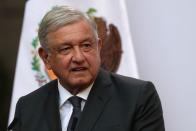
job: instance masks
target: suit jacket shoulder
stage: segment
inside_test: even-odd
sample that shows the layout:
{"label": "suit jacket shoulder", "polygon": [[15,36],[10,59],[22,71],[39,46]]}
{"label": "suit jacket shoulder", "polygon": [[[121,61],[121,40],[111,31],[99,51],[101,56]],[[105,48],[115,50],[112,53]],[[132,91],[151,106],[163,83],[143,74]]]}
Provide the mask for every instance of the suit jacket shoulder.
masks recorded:
{"label": "suit jacket shoulder", "polygon": [[[43,103],[47,100],[48,95],[53,94],[58,95],[57,80],[54,80],[46,84],[34,91],[26,95],[21,97],[18,102],[17,105],[20,104],[22,105],[22,109],[24,109],[23,113],[27,111],[31,111],[29,110],[36,111],[33,109],[36,109],[31,107],[34,106],[36,106],[36,108],[40,107],[42,107]],[[32,114],[34,114],[33,112]],[[27,108],[29,109],[26,109]]]}
{"label": "suit jacket shoulder", "polygon": [[91,91],[83,112],[81,120],[78,126],[79,127],[77,131],[86,131],[84,130],[91,131],[89,130],[96,131],[109,131],[107,130],[117,131],[121,130],[122,131],[164,131],[164,124],[161,103],[158,95],[156,90],[154,86],[151,82],[141,80],[129,77],[127,77],[101,70],[95,82]]}
{"label": "suit jacket shoulder", "polygon": [[[12,131],[36,131],[34,130],[41,131],[41,130],[45,131],[49,130],[50,120],[48,121],[46,120],[50,119],[54,119],[54,123],[53,126],[59,125],[60,123],[59,116],[58,99],[58,95],[57,80],[55,80],[50,82],[36,90],[29,94],[20,98],[17,103],[16,107],[15,114],[14,118],[15,124],[13,124],[11,128],[14,130]],[[59,128],[54,127],[57,129]]]}
{"label": "suit jacket shoulder", "polygon": [[[157,92],[152,82],[148,81],[146,81],[130,77],[120,75],[112,73],[108,73],[108,75],[112,84],[112,89],[115,90],[114,92],[118,93],[119,97],[122,96],[126,96],[128,97],[124,97],[124,100],[129,102],[127,103],[131,103],[130,99],[131,100],[132,99],[135,101],[133,102],[132,103],[132,107],[134,102],[138,102],[140,99],[144,98],[145,100],[144,96],[153,95],[157,95],[158,98],[158,96]],[[139,100],[137,101],[135,100]]]}
{"label": "suit jacket shoulder", "polygon": [[32,99],[41,97],[45,96],[48,92],[53,91],[55,91],[57,88],[57,80],[52,80],[54,81],[51,81],[48,83],[44,85],[32,92],[22,97],[26,99],[31,99],[32,97]]}

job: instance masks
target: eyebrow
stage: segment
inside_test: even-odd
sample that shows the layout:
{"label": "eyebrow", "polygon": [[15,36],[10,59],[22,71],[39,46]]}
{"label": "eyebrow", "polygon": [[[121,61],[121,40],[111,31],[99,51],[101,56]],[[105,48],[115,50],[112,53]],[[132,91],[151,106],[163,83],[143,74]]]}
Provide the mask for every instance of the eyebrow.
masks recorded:
{"label": "eyebrow", "polygon": [[[95,41],[96,39],[89,37],[84,38],[83,40],[79,41],[79,44],[84,43],[82,42],[90,41],[91,43]],[[73,42],[71,41],[65,42],[67,41],[61,43],[57,43],[61,46],[72,45]]]}
{"label": "eyebrow", "polygon": [[96,39],[94,38],[87,37],[87,38],[81,41],[80,43],[87,42],[85,41],[90,41],[91,43],[96,41]]}

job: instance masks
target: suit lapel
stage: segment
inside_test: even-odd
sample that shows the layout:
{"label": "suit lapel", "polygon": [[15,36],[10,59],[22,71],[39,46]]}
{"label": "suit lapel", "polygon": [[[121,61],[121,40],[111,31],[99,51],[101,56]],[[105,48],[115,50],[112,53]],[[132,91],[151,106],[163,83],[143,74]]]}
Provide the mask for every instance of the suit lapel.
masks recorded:
{"label": "suit lapel", "polygon": [[111,97],[110,93],[110,87],[111,83],[108,75],[105,71],[101,70],[99,73],[91,90],[86,103],[82,114],[75,131],[89,131],[92,129],[99,117],[102,113],[104,108],[109,101]]}
{"label": "suit lapel", "polygon": [[59,131],[63,130],[61,128],[60,116],[59,111],[58,96],[59,97],[57,85],[57,80],[53,81],[49,86],[48,84],[48,88],[50,88],[45,104],[44,111],[47,122],[47,126],[48,126],[50,131]]}

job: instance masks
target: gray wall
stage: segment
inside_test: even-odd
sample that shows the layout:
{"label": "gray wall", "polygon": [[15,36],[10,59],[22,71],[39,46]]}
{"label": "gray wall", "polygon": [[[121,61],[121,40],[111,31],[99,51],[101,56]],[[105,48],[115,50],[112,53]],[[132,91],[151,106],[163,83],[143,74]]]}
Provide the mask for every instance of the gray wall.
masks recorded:
{"label": "gray wall", "polygon": [[195,83],[196,79],[196,58],[195,60],[196,52],[196,0],[126,0],[131,32],[132,34],[140,78],[153,81],[155,84],[160,95],[163,107],[166,127],[166,131],[196,131],[196,87]]}

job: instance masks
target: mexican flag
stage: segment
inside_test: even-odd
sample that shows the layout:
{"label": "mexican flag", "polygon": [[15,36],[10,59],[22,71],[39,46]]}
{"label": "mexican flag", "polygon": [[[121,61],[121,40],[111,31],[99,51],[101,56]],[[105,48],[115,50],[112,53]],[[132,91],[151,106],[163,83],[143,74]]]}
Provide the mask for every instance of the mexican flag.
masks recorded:
{"label": "mexican flag", "polygon": [[10,111],[9,124],[13,118],[15,109],[16,102],[17,102],[19,97],[23,96],[35,90],[55,77],[50,71],[47,71],[38,55],[37,50],[40,45],[38,38],[37,33],[41,20],[45,13],[53,8],[53,7],[61,5],[69,5],[81,10],[85,12],[94,17],[98,27],[99,33],[98,33],[103,42],[103,48],[101,52],[102,67],[113,72],[123,75],[138,78],[138,74],[131,36],[126,9],[125,2],[124,0],[28,0],[26,3],[22,31],[20,41],[19,51],[17,61],[13,91],[12,95],[12,99]]}

